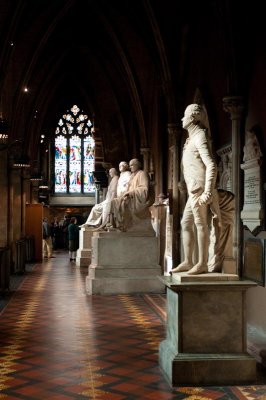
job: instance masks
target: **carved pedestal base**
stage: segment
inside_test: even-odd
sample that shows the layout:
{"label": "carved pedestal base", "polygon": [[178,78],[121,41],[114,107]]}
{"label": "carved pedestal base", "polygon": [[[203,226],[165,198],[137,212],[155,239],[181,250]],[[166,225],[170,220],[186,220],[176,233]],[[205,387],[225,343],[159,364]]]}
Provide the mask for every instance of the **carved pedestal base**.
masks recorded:
{"label": "carved pedestal base", "polygon": [[92,238],[92,261],[89,267],[88,274],[86,278],[86,289],[88,294],[99,294],[101,295],[133,293],[162,293],[165,289],[164,285],[157,277],[161,275],[161,268],[157,261],[157,253],[158,247],[157,242],[157,238],[153,236],[143,236],[137,233],[105,232],[95,232]]}
{"label": "carved pedestal base", "polygon": [[167,287],[167,338],[160,344],[159,355],[159,362],[163,372],[172,386],[185,385],[230,385],[254,383],[256,378],[256,360],[247,353],[246,346],[245,298],[247,289],[257,284],[249,281],[236,281],[177,282],[175,278],[161,277],[160,279]]}
{"label": "carved pedestal base", "polygon": [[79,248],[77,251],[76,265],[80,267],[85,266],[89,266],[91,259],[91,238],[93,234],[93,231],[94,227],[90,227],[84,226],[86,227],[82,227],[79,233]]}

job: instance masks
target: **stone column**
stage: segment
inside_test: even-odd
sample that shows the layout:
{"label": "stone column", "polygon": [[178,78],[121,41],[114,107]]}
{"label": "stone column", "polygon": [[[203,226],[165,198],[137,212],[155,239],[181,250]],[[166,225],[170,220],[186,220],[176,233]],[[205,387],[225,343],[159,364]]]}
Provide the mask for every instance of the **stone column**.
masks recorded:
{"label": "stone column", "polygon": [[241,119],[244,107],[243,102],[243,98],[240,96],[228,96],[223,99],[223,107],[226,112],[230,113],[230,117],[232,121],[232,155],[233,153],[232,162],[232,190],[235,196],[235,219],[233,235],[233,256],[236,261],[238,275],[240,270],[242,254],[242,223],[240,218],[241,204],[241,194],[240,189],[241,183],[240,176],[241,172],[240,167],[241,160],[240,159],[240,152],[242,148],[241,143],[240,137],[241,129]]}
{"label": "stone column", "polygon": [[7,150],[0,152],[1,156],[0,157],[0,188],[1,192],[0,201],[1,212],[0,217],[0,224],[1,228],[0,233],[0,247],[3,247],[7,245],[8,239],[8,234],[7,230],[8,222],[8,183],[7,160]]}
{"label": "stone column", "polygon": [[169,152],[172,153],[172,167],[172,177],[168,177],[172,180],[172,199],[170,199],[170,214],[171,212],[173,217],[172,234],[172,252],[173,268],[180,262],[181,255],[180,246],[180,193],[178,187],[178,183],[180,180],[180,138],[182,133],[180,129],[176,123],[172,123],[167,125],[169,137],[169,142],[173,145],[169,148]]}
{"label": "stone column", "polygon": [[142,155],[143,159],[143,170],[147,172],[147,173],[151,172],[149,170],[150,152],[150,148],[148,147],[142,147],[144,148],[140,148],[140,154]]}

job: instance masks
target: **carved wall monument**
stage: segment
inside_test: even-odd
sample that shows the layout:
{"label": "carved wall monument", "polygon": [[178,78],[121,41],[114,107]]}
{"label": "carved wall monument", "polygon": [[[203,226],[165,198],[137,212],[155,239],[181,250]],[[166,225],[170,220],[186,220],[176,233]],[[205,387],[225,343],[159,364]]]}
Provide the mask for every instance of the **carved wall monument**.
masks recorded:
{"label": "carved wall monument", "polygon": [[220,157],[220,161],[218,164],[218,187],[225,190],[232,191],[232,148],[231,144],[221,148],[217,151],[217,155]]}
{"label": "carved wall monument", "polygon": [[241,164],[241,168],[244,172],[244,205],[241,215],[243,223],[251,232],[260,226],[261,226],[264,215],[262,204],[262,155],[257,138],[254,132],[248,131],[245,137],[244,155],[243,158],[244,163]]}

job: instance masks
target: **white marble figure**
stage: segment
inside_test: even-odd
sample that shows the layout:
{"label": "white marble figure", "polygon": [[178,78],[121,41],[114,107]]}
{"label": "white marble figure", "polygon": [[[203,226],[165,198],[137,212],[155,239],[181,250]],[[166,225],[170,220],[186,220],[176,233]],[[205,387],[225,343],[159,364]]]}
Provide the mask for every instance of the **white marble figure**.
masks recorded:
{"label": "white marble figure", "polygon": [[247,131],[245,137],[245,145],[243,150],[244,152],[243,161],[246,162],[250,160],[259,159],[262,155],[262,154],[259,143],[257,137],[253,131]]}
{"label": "white marble figure", "polygon": [[148,173],[142,170],[141,169],[141,163],[136,159],[132,159],[129,164],[129,166],[131,173],[127,191],[121,196],[112,200],[111,203],[111,209],[113,228],[123,231],[146,231],[152,232],[151,215],[149,208],[153,201],[150,189],[150,179]]}
{"label": "white marble figure", "polygon": [[108,218],[110,213],[110,206],[111,200],[115,198],[117,195],[118,176],[117,171],[114,167],[109,170],[109,176],[112,178],[108,186],[106,197],[104,201],[94,206],[93,207],[86,221],[81,227],[92,226],[96,227],[104,225],[108,222]]}
{"label": "white marble figure", "polygon": [[129,166],[127,162],[125,161],[121,161],[119,164],[119,169],[120,173],[117,186],[117,197],[119,197],[125,193],[127,191],[129,182],[131,176],[131,172],[129,170]]}
{"label": "white marble figure", "polygon": [[209,249],[208,272],[221,272],[224,259],[232,258],[233,244],[232,229],[234,221],[235,211],[235,201],[234,194],[228,190],[218,189],[219,209],[220,207],[221,222],[214,219],[213,218],[210,224],[210,240]]}
{"label": "white marble figure", "polygon": [[[184,211],[181,223],[182,227],[182,235],[184,251],[184,261],[178,266],[170,271],[173,273],[186,271],[191,275],[199,274],[208,272],[208,260],[209,234],[210,236],[209,224],[210,214],[217,233],[220,222],[220,214],[218,194],[216,187],[217,167],[211,152],[211,147],[207,132],[203,123],[206,115],[204,110],[199,104],[191,104],[186,109],[182,122],[183,128],[188,131],[188,138],[184,146],[182,160],[184,177],[187,188],[188,198]],[[193,265],[193,254],[195,249],[194,226],[196,227],[196,233],[198,248],[198,259],[195,265]]]}

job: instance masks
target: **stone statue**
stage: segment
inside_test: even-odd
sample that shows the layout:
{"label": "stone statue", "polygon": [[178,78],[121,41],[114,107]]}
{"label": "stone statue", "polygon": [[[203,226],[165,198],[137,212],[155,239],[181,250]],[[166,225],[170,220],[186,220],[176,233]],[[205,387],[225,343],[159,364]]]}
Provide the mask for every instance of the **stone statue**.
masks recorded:
{"label": "stone statue", "polygon": [[247,161],[251,160],[258,159],[262,156],[262,154],[259,143],[257,137],[253,131],[247,131],[245,137],[245,145],[243,150],[244,152],[243,161],[247,162]]}
{"label": "stone statue", "polygon": [[118,176],[117,171],[114,167],[109,170],[109,175],[111,178],[108,188],[105,200],[102,202],[93,206],[91,211],[88,217],[86,222],[82,225],[80,227],[92,226],[96,227],[104,225],[108,222],[108,218],[110,213],[110,208],[111,200],[115,198],[117,195]]}
{"label": "stone statue", "polygon": [[112,220],[113,228],[123,231],[136,231],[153,233],[151,221],[151,215],[149,209],[154,200],[151,195],[150,184],[150,179],[148,173],[142,170],[141,169],[141,163],[136,159],[132,159],[129,164],[129,166],[131,173],[127,191],[121,196],[111,201],[111,207],[110,211],[112,216]]}
{"label": "stone statue", "polygon": [[218,194],[220,213],[221,217],[219,223],[216,219],[212,219],[210,223],[210,240],[209,249],[208,272],[221,272],[222,268],[222,264],[224,260],[225,256],[232,259],[233,241],[232,231],[233,227],[235,212],[235,198],[233,193],[222,189],[218,189]]}
{"label": "stone statue", "polygon": [[117,186],[117,197],[119,197],[125,193],[127,191],[131,173],[129,170],[129,166],[127,162],[125,161],[121,161],[119,164],[119,169],[120,173]]}
{"label": "stone statue", "polygon": [[[216,187],[217,167],[212,155],[209,137],[203,123],[206,116],[204,109],[199,104],[191,104],[186,109],[182,122],[183,128],[188,131],[188,138],[185,143],[183,151],[183,156],[182,160],[184,177],[187,188],[188,198],[181,223],[184,252],[184,261],[170,272],[179,272],[188,271],[187,273],[193,275],[208,272],[208,256],[209,238],[210,232],[209,227],[210,217],[215,228],[213,233],[218,235],[221,218],[220,214],[218,193]],[[196,247],[194,233],[194,225],[196,228],[196,233],[198,249],[198,261],[193,266],[193,255]],[[212,240],[218,241],[217,237]]]}

